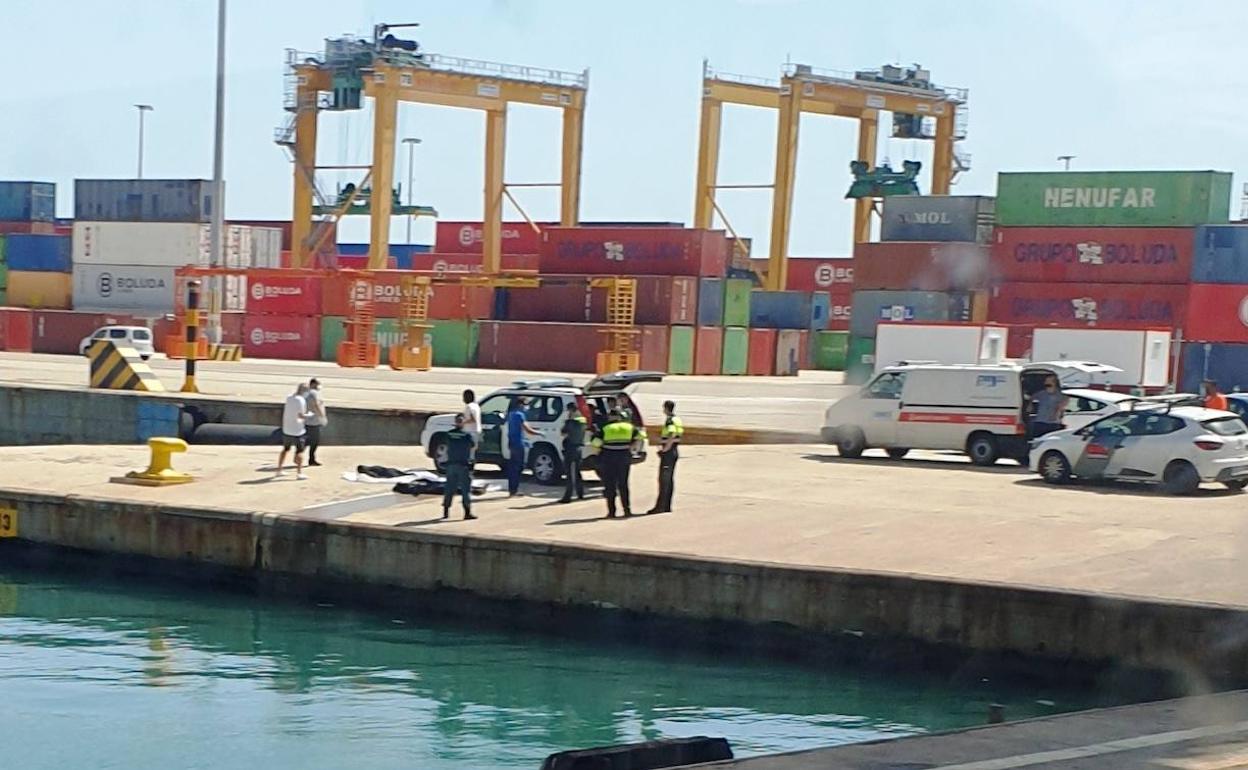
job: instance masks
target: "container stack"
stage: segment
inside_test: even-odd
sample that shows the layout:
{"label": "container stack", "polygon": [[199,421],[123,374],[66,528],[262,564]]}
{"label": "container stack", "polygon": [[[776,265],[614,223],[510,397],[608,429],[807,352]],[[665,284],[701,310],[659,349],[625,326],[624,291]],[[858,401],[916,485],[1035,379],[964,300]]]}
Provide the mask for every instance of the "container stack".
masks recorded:
{"label": "container stack", "polygon": [[[62,240],[55,240],[55,184],[42,182],[0,181],[0,307],[9,304],[27,306],[32,300],[47,308],[65,300],[63,288],[64,279],[55,275],[66,271]],[[16,290],[10,292],[10,271],[18,271]],[[16,251],[16,257],[10,257],[10,250]]]}
{"label": "container stack", "polygon": [[1224,391],[1248,391],[1248,222],[1223,225],[1204,225],[1195,229],[1192,275],[1183,335],[1187,342],[1181,350],[1179,389],[1188,392],[1198,392],[1202,379],[1214,379]]}
{"label": "container stack", "polygon": [[[848,339],[845,343],[847,382],[862,382],[874,370],[874,334],[880,321],[901,322],[982,322],[987,316],[987,293],[993,278],[989,262],[989,244],[993,232],[994,198],[979,196],[895,196],[884,199],[879,242],[857,243],[854,251],[853,297]],[[834,340],[817,343],[817,348],[837,346]]]}
{"label": "container stack", "polygon": [[54,183],[46,182],[16,181],[0,181],[0,237],[9,234],[32,234],[49,235],[56,234],[56,188]]}

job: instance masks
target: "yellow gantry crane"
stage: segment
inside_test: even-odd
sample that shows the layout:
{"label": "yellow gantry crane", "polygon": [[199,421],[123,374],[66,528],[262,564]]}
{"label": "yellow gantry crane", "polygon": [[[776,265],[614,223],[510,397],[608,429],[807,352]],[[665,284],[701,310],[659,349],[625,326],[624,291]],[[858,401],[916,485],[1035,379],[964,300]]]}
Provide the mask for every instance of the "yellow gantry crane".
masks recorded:
{"label": "yellow gantry crane", "polygon": [[[784,290],[787,280],[787,260],[800,119],[802,112],[851,118],[859,122],[857,159],[874,169],[881,111],[893,112],[893,137],[934,140],[932,194],[948,194],[956,173],[969,168],[969,156],[955,152],[955,142],[965,137],[967,90],[933,86],[922,68],[885,67],[878,71],[840,72],[818,69],[802,64],[786,64],[779,80],[717,73],[704,61],[702,102],[693,227],[711,228],[716,213],[730,227],[716,199],[717,189],[773,189],[773,199],[767,289]],[[718,168],[722,111],[724,103],[777,109],[778,113],[775,174],[773,184],[718,185]],[[874,198],[864,197],[855,200],[854,242],[869,241]],[[929,117],[935,132],[925,131]]]}
{"label": "yellow gantry crane", "polygon": [[[466,59],[422,52],[414,41],[397,38],[390,31],[415,24],[389,25],[376,25],[372,41],[350,37],[327,40],[324,55],[288,51],[287,108],[292,116],[276,133],[276,141],[290,149],[294,160],[292,259],[293,267],[310,267],[327,245],[335,220],[351,212],[370,215],[369,269],[384,268],[388,254],[391,215],[431,213],[431,209],[402,207],[393,193],[398,103],[402,101],[482,110],[486,117],[483,255],[483,275],[500,273],[502,208],[504,196],[520,209],[508,187],[560,187],[560,224],[571,227],[578,224],[583,126],[589,71],[575,73]],[[511,102],[550,107],[562,110],[562,154],[560,182],[508,184],[503,180],[507,113]],[[317,166],[317,120],[320,112],[360,109],[365,97],[374,99],[372,163],[366,166]],[[317,190],[316,172],[322,169],[354,169],[367,172],[359,184],[348,185],[332,200]],[[326,218],[313,220],[318,211]]]}

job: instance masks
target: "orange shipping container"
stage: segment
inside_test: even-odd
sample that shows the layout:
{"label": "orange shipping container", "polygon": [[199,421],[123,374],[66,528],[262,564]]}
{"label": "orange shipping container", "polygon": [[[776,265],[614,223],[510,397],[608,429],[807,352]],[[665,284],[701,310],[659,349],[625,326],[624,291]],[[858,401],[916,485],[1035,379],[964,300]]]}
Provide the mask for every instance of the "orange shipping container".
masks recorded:
{"label": "orange shipping container", "polygon": [[8,271],[7,303],[12,306],[36,309],[69,309],[72,304],[72,275],[68,273],[33,271]]}
{"label": "orange shipping container", "polygon": [[701,375],[719,375],[722,370],[723,327],[698,327],[696,333],[694,359],[694,374]]}
{"label": "orange shipping container", "polygon": [[11,308],[0,308],[0,350],[15,352],[32,352],[32,343],[33,314],[31,311]]}
{"label": "orange shipping container", "polygon": [[750,329],[749,334],[747,374],[755,376],[769,376],[775,374],[777,329]]}

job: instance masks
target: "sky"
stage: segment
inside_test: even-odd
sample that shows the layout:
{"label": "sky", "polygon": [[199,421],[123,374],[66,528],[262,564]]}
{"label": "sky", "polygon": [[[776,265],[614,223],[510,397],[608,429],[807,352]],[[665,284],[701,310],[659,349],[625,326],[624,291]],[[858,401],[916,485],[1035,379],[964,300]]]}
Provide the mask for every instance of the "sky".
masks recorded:
{"label": "sky", "polygon": [[[1057,170],[1059,155],[1074,155],[1074,169],[1215,169],[1237,172],[1232,216],[1239,216],[1239,171],[1247,167],[1248,67],[1241,66],[1242,30],[1248,27],[1248,4],[1238,2],[1126,0],[907,0],[854,4],[823,0],[636,0],[620,3],[567,0],[462,0],[417,3],[394,0],[230,0],[227,38],[226,215],[238,219],[290,218],[292,165],[272,134],[283,121],[284,50],[321,51],[326,37],[369,34],[375,22],[421,22],[413,35],[427,52],[590,73],[584,144],[581,219],[691,222],[703,58],[719,71],[776,78],[785,60],[836,70],[874,68],[886,63],[922,63],[936,83],[969,88],[969,138],[959,146],[974,162],[953,188],[955,194],[993,194],[998,170]],[[7,73],[0,137],[0,178],[55,181],[60,215],[71,216],[74,178],[133,178],[137,161],[137,102],[154,105],[146,123],[145,176],[204,179],[211,176],[216,0],[0,0],[1,70]],[[801,125],[790,253],[795,256],[845,256],[850,250],[852,205],[843,199],[856,146],[856,121],[807,115]],[[398,134],[423,139],[415,153],[415,196],[450,220],[481,219],[484,117],[477,111],[404,104]],[[727,106],[724,113],[720,184],[769,184],[774,172],[776,115],[770,110]],[[559,178],[558,111],[514,106],[508,119],[507,182],[548,182]],[[320,163],[365,163],[371,155],[370,110],[322,119]],[[765,256],[770,222],[770,192],[722,191],[718,199],[738,233],[755,238],[754,256]],[[526,188],[516,195],[536,220],[558,219],[557,192]],[[879,160],[931,159],[931,143],[882,139]],[[344,223],[342,241],[366,240],[366,219]],[[431,242],[432,223],[419,221],[412,240]],[[397,178],[406,182],[408,155],[399,152]],[[396,218],[392,240],[405,240],[404,223]],[[328,174],[321,183],[331,191],[340,179]]]}

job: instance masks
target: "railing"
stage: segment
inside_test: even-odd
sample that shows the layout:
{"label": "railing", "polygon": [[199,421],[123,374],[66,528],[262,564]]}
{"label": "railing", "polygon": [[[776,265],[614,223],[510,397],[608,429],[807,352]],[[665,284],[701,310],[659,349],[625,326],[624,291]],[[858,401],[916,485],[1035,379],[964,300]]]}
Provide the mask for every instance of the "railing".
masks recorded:
{"label": "railing", "polygon": [[704,61],[704,80],[715,80],[745,85],[758,86],[770,88],[779,88],[780,80],[765,77],[746,75],[716,71],[710,66],[708,62]]}
{"label": "railing", "polygon": [[[501,63],[435,54],[417,54],[419,61],[434,70],[485,77],[544,84],[567,88],[587,89],[588,85],[588,70],[580,72],[570,72],[553,69]],[[413,55],[406,52],[400,52],[404,60],[410,62]],[[387,52],[383,51],[377,58],[386,59]]]}
{"label": "railing", "polygon": [[815,67],[809,65],[793,63],[786,63],[783,68],[784,76],[817,81],[832,82],[858,88],[894,92],[907,95],[960,103],[966,103],[968,95],[968,89],[934,85],[929,89],[884,82],[857,79],[856,73]]}

